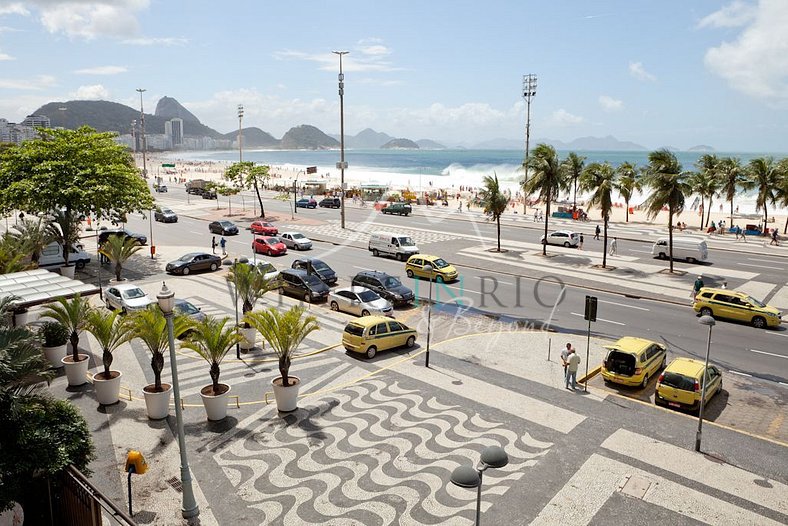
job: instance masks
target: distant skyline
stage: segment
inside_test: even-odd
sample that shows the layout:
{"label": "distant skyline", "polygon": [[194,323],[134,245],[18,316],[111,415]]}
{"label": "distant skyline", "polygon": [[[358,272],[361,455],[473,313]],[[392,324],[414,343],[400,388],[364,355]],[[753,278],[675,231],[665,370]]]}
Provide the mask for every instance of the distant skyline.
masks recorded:
{"label": "distant skyline", "polygon": [[474,144],[498,138],[525,141],[525,104],[520,94],[523,74],[538,75],[537,93],[531,104],[531,137],[569,142],[577,137],[610,135],[654,149],[665,145],[683,149],[707,144],[719,151],[788,152],[788,0],[661,0],[449,1],[379,3],[350,0],[339,3],[311,1],[285,3],[244,0],[227,3],[136,0],[70,1],[50,0],[0,1],[0,116],[17,122],[48,101],[108,100],[139,108],[138,88],[144,88],[145,113],[153,113],[161,96],[174,97],[209,126],[225,133],[238,128],[237,105],[244,104],[244,127],[256,126],[280,138],[292,125],[311,124],[328,133],[339,133],[338,58],[331,50],[345,50],[345,131],[351,135],[367,128],[414,140],[429,138],[449,146]]}

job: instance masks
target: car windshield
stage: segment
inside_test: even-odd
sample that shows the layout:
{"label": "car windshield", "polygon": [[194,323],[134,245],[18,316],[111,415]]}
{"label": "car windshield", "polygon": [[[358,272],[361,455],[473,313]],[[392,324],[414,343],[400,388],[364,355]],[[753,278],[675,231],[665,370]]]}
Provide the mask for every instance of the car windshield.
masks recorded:
{"label": "car windshield", "polygon": [[401,283],[399,279],[389,276],[384,281],[384,286],[388,289],[397,287],[401,286]]}
{"label": "car windshield", "polygon": [[660,381],[661,384],[681,390],[688,391],[694,391],[695,387],[695,379],[679,374],[671,372],[665,372]]}
{"label": "car windshield", "polygon": [[319,277],[316,276],[312,274],[310,274],[304,277],[307,284],[311,287],[318,286],[322,284],[322,282]]}
{"label": "car windshield", "polygon": [[261,263],[259,264],[258,265],[258,270],[262,273],[267,274],[265,273],[275,272],[276,270],[274,266],[272,264],[268,263]]}
{"label": "car windshield", "polygon": [[280,242],[279,238],[273,237],[265,239],[265,242],[270,245],[275,245],[279,243],[281,243]]}
{"label": "car windshield", "polygon": [[299,233],[296,233],[291,235],[292,239],[305,239],[305,237],[304,235]]}
{"label": "car windshield", "polygon": [[407,246],[415,246],[415,244],[410,237],[399,237],[398,239],[400,246],[406,247]]}
{"label": "car windshield", "polygon": [[184,313],[189,314],[195,314],[200,311],[192,304],[186,301],[176,304],[175,308]]}
{"label": "car windshield", "polygon": [[767,305],[758,300],[750,296],[746,297],[746,301],[757,307],[761,308],[765,308],[766,306]]}
{"label": "car windshield", "polygon": [[234,226],[232,222],[226,221],[221,221],[220,224],[224,227],[230,227]]}
{"label": "car windshield", "polygon": [[163,210],[162,208],[162,213],[169,214],[175,213],[170,209],[164,208]]}
{"label": "car windshield", "polygon": [[359,299],[363,302],[372,302],[381,299],[379,295],[372,291],[367,290],[359,293],[358,294]]}
{"label": "car windshield", "polygon": [[268,228],[272,227],[274,225],[270,225],[272,224],[266,222],[262,222],[261,224],[263,227],[267,227]]}
{"label": "car windshield", "polygon": [[188,262],[192,260],[194,256],[193,254],[187,254],[178,259],[180,260],[178,261],[187,262]]}
{"label": "car windshield", "polygon": [[433,266],[439,269],[445,268],[446,267],[450,265],[446,262],[446,261],[441,258],[437,258],[433,263]]}
{"label": "car windshield", "polygon": [[128,299],[135,299],[144,297],[146,293],[139,288],[131,288],[133,289],[124,290],[121,294],[123,298]]}
{"label": "car windshield", "polygon": [[317,260],[312,260],[312,267],[316,270],[330,270],[330,266],[329,268],[328,265],[321,261]]}
{"label": "car windshield", "polygon": [[364,331],[364,327],[362,326],[350,323],[345,327],[344,331],[352,335],[359,336],[363,336]]}

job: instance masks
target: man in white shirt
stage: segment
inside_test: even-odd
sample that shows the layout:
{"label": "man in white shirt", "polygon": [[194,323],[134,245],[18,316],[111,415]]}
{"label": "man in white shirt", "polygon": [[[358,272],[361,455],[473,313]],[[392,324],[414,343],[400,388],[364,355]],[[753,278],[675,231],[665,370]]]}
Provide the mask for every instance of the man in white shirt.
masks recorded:
{"label": "man in white shirt", "polygon": [[576,387],[576,377],[578,368],[581,361],[574,348],[569,349],[569,355],[567,361],[567,371],[565,385],[566,383],[566,389],[570,389],[570,378],[571,380],[571,390],[575,391]]}

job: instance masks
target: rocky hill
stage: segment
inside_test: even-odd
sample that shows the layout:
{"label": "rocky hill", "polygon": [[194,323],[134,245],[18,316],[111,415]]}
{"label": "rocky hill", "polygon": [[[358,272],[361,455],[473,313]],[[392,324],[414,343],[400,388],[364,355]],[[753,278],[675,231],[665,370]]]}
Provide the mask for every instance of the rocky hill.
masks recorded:
{"label": "rocky hill", "polygon": [[416,141],[415,141],[420,149],[437,150],[447,149],[443,144],[437,142],[429,139],[421,139]]}
{"label": "rocky hill", "polygon": [[[244,148],[279,148],[281,141],[277,139],[270,134],[256,127],[242,128],[243,144]],[[235,142],[238,138],[238,130],[224,134],[222,137]]]}
{"label": "rocky hill", "polygon": [[409,139],[401,138],[393,139],[380,147],[382,149],[419,149],[419,145]]}
{"label": "rocky hill", "polygon": [[339,141],[327,135],[317,128],[310,125],[302,125],[289,129],[282,138],[280,142],[279,147],[283,149],[322,149],[337,148],[340,146]]}
{"label": "rocky hill", "polygon": [[155,112],[155,116],[163,117],[166,121],[175,118],[179,118],[183,120],[185,125],[186,123],[193,124],[195,123],[200,124],[199,119],[193,114],[179,103],[176,99],[165,96],[158,101]]}

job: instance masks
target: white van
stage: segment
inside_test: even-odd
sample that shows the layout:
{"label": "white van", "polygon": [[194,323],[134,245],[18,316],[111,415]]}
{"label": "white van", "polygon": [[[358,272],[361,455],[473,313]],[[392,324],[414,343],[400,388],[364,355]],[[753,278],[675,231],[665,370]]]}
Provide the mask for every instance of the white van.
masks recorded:
{"label": "white van", "polygon": [[405,261],[411,256],[419,253],[419,249],[409,236],[388,232],[377,232],[371,234],[368,249],[372,252],[374,256],[385,255],[390,255],[395,257],[401,261]]}
{"label": "white van", "polygon": [[[683,259],[689,262],[697,262],[706,261],[708,256],[708,249],[706,241],[700,238],[688,237],[673,237],[673,259]],[[652,256],[662,259],[668,259],[670,252],[669,241],[669,237],[662,237],[655,242],[652,248]]]}
{"label": "white van", "polygon": [[[39,261],[39,267],[56,266],[62,266],[64,263],[64,259],[61,246],[58,243],[54,242],[48,245],[42,252]],[[78,270],[84,268],[86,264],[90,262],[91,257],[83,249],[83,245],[74,243],[69,254],[69,263],[75,265]]]}

